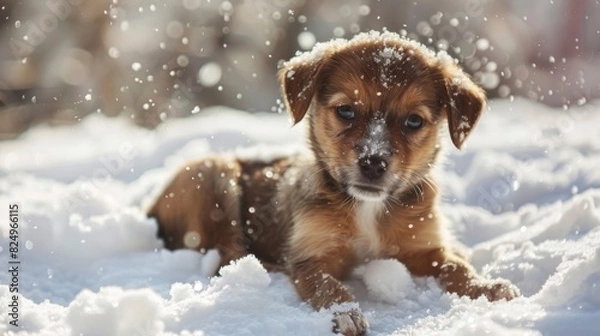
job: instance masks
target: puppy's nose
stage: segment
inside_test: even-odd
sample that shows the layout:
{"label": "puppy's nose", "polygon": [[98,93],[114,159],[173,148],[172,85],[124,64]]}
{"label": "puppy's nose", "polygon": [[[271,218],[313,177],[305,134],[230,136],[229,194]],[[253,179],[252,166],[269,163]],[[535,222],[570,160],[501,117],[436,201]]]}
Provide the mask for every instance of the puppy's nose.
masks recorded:
{"label": "puppy's nose", "polygon": [[371,180],[378,179],[386,172],[388,167],[388,163],[385,159],[380,156],[369,156],[364,158],[359,159],[358,163],[363,176]]}

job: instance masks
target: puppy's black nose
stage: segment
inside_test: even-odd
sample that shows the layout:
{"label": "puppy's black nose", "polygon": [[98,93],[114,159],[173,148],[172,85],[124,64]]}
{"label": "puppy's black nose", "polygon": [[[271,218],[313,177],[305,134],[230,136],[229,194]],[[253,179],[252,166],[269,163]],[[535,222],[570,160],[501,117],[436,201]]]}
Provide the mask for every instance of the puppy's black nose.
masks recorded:
{"label": "puppy's black nose", "polygon": [[374,180],[379,178],[386,172],[388,167],[388,163],[385,159],[380,156],[370,156],[363,158],[359,159],[358,163],[363,176],[371,180]]}

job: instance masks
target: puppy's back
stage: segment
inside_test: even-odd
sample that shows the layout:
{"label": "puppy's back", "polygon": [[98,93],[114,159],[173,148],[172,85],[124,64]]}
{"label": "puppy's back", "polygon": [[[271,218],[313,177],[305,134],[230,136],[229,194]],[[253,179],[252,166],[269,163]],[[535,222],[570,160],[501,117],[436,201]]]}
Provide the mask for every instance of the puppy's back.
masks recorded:
{"label": "puppy's back", "polygon": [[217,248],[222,258],[221,266],[250,253],[254,254],[270,269],[281,269],[284,261],[283,256],[290,222],[282,219],[280,198],[278,193],[285,174],[295,160],[287,158],[278,158],[268,161],[222,157],[213,157],[190,163],[179,171],[148,212],[149,217],[156,218],[158,225],[158,236],[164,241],[165,247],[172,250],[186,248],[202,251],[208,249]]}

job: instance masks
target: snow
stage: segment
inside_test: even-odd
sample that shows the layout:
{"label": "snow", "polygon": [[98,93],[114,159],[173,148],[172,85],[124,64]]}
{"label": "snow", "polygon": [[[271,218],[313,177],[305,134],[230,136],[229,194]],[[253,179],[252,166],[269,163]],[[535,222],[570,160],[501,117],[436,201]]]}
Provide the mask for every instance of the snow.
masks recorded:
{"label": "snow", "polygon": [[[4,335],[300,335],[327,335],[332,327],[330,310],[315,311],[299,299],[287,276],[267,272],[252,255],[223,268],[221,277],[210,278],[219,263],[218,256],[213,250],[204,255],[190,250],[166,251],[155,237],[156,223],[143,212],[177,168],[188,160],[217,152],[270,158],[272,146],[284,153],[294,153],[303,143],[303,128],[290,128],[286,115],[251,114],[220,108],[206,108],[184,120],[169,120],[153,132],[134,127],[126,120],[89,116],[74,127],[37,127],[16,140],[0,143],[0,211],[6,219],[10,203],[20,204],[20,303],[19,330],[9,326],[10,274],[5,270],[0,272],[0,332]],[[441,208],[458,239],[470,249],[474,267],[485,276],[506,278],[518,286],[524,296],[509,302],[488,303],[485,299],[472,300],[444,293],[433,279],[411,277],[403,265],[393,260],[375,260],[357,269],[347,282],[370,324],[370,335],[598,335],[600,328],[600,156],[600,108],[592,103],[563,112],[519,99],[493,102],[462,151],[446,146],[446,158],[439,166],[439,181],[444,192]],[[8,225],[0,225],[0,264],[8,266]]]}
{"label": "snow", "polygon": [[304,50],[308,50],[313,47],[316,42],[316,38],[312,32],[308,31],[304,31],[299,34],[297,39],[298,41],[299,46]]}
{"label": "snow", "polygon": [[[435,54],[429,49],[422,44],[413,40],[410,40],[396,33],[387,31],[382,32],[376,31],[360,33],[348,40],[341,38],[333,39],[329,41],[316,43],[310,51],[300,52],[285,64],[313,64],[317,62],[329,53],[347,49],[375,42],[381,42],[385,45],[390,44],[403,46],[417,50],[424,56],[433,60]],[[399,53],[395,53],[390,56],[398,57],[400,61],[404,56],[399,49]],[[373,55],[380,58],[383,55]]]}
{"label": "snow", "polygon": [[390,47],[384,47],[380,52],[373,55],[374,60],[380,67],[380,83],[385,87],[383,88],[389,89],[390,85],[396,82],[395,74],[391,71],[386,71],[391,68],[391,65],[395,62],[401,62],[404,58],[403,49],[398,50],[394,48]]}
{"label": "snow", "polygon": [[203,86],[210,87],[214,86],[220,82],[222,75],[222,70],[218,63],[214,62],[208,62],[201,67],[198,73],[197,79],[198,83],[202,84]]}
{"label": "snow", "polygon": [[390,150],[389,145],[389,135],[385,126],[385,120],[382,116],[382,112],[377,112],[369,122],[367,129],[367,133],[366,138],[362,139],[360,157],[363,158],[373,156],[382,156],[389,155]]}
{"label": "snow", "polygon": [[368,263],[361,271],[363,280],[366,286],[369,291],[369,295],[378,300],[392,304],[397,304],[411,294],[415,293],[416,289],[415,285],[409,272],[403,264],[394,259],[387,259],[383,260],[375,260]]}
{"label": "snow", "polygon": [[[383,87],[387,89],[393,84],[394,78],[385,71],[386,67],[395,62],[401,62],[417,52],[428,65],[439,65],[444,68],[454,70],[451,72],[453,83],[458,86],[469,86],[470,80],[460,68],[449,66],[458,62],[453,58],[444,50],[435,53],[423,44],[396,33],[384,30],[383,32],[375,31],[364,32],[357,34],[350,39],[336,38],[329,41],[316,43],[310,51],[298,52],[295,57],[284,63],[283,67],[288,69],[288,78],[292,77],[293,73],[289,74],[289,70],[293,70],[297,65],[309,65],[313,66],[326,57],[336,52],[370,44],[377,43],[381,44],[385,47],[379,52],[372,55],[374,61],[382,65],[382,71],[380,74],[380,81]],[[404,54],[408,52],[408,57]],[[307,83],[307,88],[310,84],[311,83]]]}

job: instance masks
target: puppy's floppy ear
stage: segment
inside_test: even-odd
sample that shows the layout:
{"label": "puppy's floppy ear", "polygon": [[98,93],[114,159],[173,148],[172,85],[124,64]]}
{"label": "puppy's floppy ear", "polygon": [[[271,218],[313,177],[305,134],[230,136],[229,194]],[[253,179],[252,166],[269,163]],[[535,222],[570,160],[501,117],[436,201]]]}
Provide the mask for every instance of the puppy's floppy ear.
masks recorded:
{"label": "puppy's floppy ear", "polygon": [[485,92],[466,75],[453,64],[452,68],[446,76],[446,92],[447,96],[446,111],[450,134],[452,141],[457,148],[460,149],[479,119],[486,105],[486,101]]}
{"label": "puppy's floppy ear", "polygon": [[285,63],[279,71],[278,75],[285,105],[293,120],[294,124],[298,123],[306,114],[310,106],[316,92],[317,78],[323,60],[312,61],[306,61],[295,59],[290,61]]}

